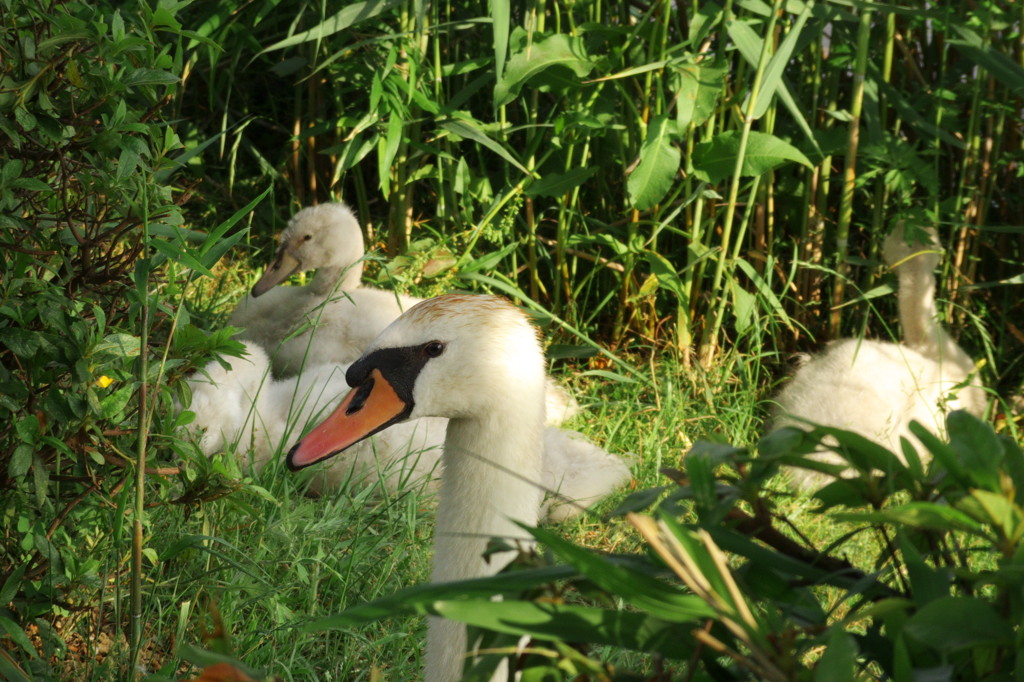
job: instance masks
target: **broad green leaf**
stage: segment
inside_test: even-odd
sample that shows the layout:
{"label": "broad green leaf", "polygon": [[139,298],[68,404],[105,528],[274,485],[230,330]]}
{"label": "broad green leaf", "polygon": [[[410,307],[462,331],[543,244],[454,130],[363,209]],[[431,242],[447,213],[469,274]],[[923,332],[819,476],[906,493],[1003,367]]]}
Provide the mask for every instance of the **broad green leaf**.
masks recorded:
{"label": "broad green leaf", "polygon": [[25,562],[16,566],[8,576],[0,589],[0,604],[7,605],[14,599],[20,589],[24,574],[28,566]]}
{"label": "broad green leaf", "polygon": [[955,23],[951,26],[961,36],[961,40],[951,39],[948,44],[955,45],[966,55],[977,64],[985,69],[1018,97],[1024,96],[1024,68],[1002,52],[985,43],[980,36],[965,25]]}
{"label": "broad green leaf", "polygon": [[430,613],[436,603],[441,601],[474,598],[490,598],[495,595],[512,595],[557,580],[569,579],[579,575],[574,569],[567,566],[557,566],[503,573],[485,578],[448,583],[428,583],[414,586],[377,600],[348,609],[341,613],[307,622],[298,626],[301,631],[308,632],[350,628],[382,619],[408,615]]}
{"label": "broad green leaf", "polygon": [[[727,31],[745,60],[756,69],[760,56],[762,44],[761,38],[753,28],[745,21],[733,21],[728,24]],[[780,81],[776,86],[775,92],[783,103],[798,126],[804,133],[810,143],[818,154],[823,157],[815,135],[815,130],[811,128],[806,119],[802,107],[797,103],[783,77],[780,76]]]}
{"label": "broad green leaf", "polygon": [[915,672],[905,636],[900,632],[895,638],[894,654],[893,658],[894,682],[916,682]]}
{"label": "broad green leaf", "polygon": [[121,333],[114,333],[105,337],[93,347],[93,355],[108,355],[119,358],[124,358],[135,357],[139,355],[141,350],[141,339],[133,335]]}
{"label": "broad green leaf", "polygon": [[102,414],[105,419],[111,419],[122,413],[134,394],[135,390],[134,386],[129,384],[106,396],[100,401]]}
{"label": "broad green leaf", "polygon": [[[695,177],[715,185],[734,173],[740,150],[741,131],[732,130],[721,133],[708,142],[703,142],[695,146],[691,161]],[[788,143],[770,134],[754,131],[750,131],[749,136],[740,172],[742,176],[757,176],[791,161],[810,167],[810,162],[804,154]]]}
{"label": "broad green leaf", "polygon": [[762,77],[761,87],[751,115],[755,120],[761,118],[767,110],[776,92],[782,84],[782,78],[785,68],[789,65],[801,31],[814,5],[813,0],[807,3],[794,24],[790,29],[775,53],[770,59]]}
{"label": "broad green leaf", "polygon": [[965,488],[969,488],[975,486],[970,475],[957,453],[952,447],[916,421],[912,421],[909,426],[911,433],[918,438],[927,450],[933,455],[934,459],[946,469],[957,481],[961,485]]}
{"label": "broad green leaf", "polygon": [[755,296],[748,291],[734,278],[729,278],[727,285],[733,300],[732,312],[735,318],[737,334],[744,335],[756,321],[757,302]]}
{"label": "broad green leaf", "polygon": [[827,644],[820,658],[814,667],[813,682],[836,682],[856,679],[858,647],[855,638],[839,627],[832,627]]}
{"label": "broad green leaf", "polygon": [[51,191],[51,187],[38,178],[19,178],[12,181],[9,185],[14,189],[18,189],[36,192],[44,192]]}
{"label": "broad green leaf", "polygon": [[659,61],[628,68],[608,75],[593,79],[593,82],[601,82],[634,77],[641,74],[664,69],[671,62],[668,60],[661,60]]}
{"label": "broad green leaf", "polygon": [[11,654],[4,650],[0,649],[0,678],[12,682],[33,682],[34,678],[29,676],[15,661]]}
{"label": "broad green leaf", "polygon": [[525,188],[524,192],[527,196],[534,197],[541,196],[555,198],[559,198],[584,183],[599,170],[595,165],[590,167],[575,168],[563,173],[550,173],[532,182]]}
{"label": "broad green leaf", "polygon": [[878,470],[888,474],[901,474],[905,472],[905,466],[895,455],[885,447],[857,433],[842,429],[827,427],[819,427],[816,432],[828,435],[837,441],[840,454],[862,471]]}
{"label": "broad green leaf", "polygon": [[550,359],[564,359],[571,358],[582,359],[595,357],[600,353],[593,347],[571,344],[550,344],[546,350],[546,356]]}
{"label": "broad green leaf", "polygon": [[120,181],[130,176],[136,169],[142,165],[142,161],[140,155],[133,149],[127,147],[123,147],[118,158],[116,174],[116,178]]}
{"label": "broad green leaf", "polygon": [[613,596],[623,599],[639,610],[661,619],[676,622],[689,622],[714,616],[714,612],[698,597],[685,594],[678,589],[630,566],[623,562],[614,563],[594,552],[577,546],[544,529],[522,526],[525,530],[575,568],[583,575]]}
{"label": "broad green leaf", "polygon": [[914,604],[919,607],[937,599],[949,596],[952,573],[947,567],[934,567],[928,564],[913,543],[907,532],[901,528],[895,528],[896,540],[900,551],[902,555],[914,600]]}
{"label": "broad green leaf", "polygon": [[640,210],[646,210],[651,208],[665,197],[680,167],[681,154],[678,148],[672,144],[674,131],[667,116],[658,116],[649,123],[645,139],[640,150],[640,162],[629,176],[627,182],[627,188],[631,202]]}
{"label": "broad green leaf", "polygon": [[26,133],[32,132],[38,124],[37,118],[21,105],[15,107],[15,119]]}
{"label": "broad green leaf", "polygon": [[467,263],[459,270],[463,274],[471,272],[485,272],[494,270],[502,260],[515,250],[519,246],[515,241],[498,250],[489,252],[476,259]]}
{"label": "broad green leaf", "polygon": [[398,109],[391,111],[387,121],[385,136],[378,139],[378,164],[379,186],[386,196],[390,184],[392,164],[401,145],[404,129],[404,121]]}
{"label": "broad green leaf", "polygon": [[[211,231],[200,247],[200,254],[205,255],[211,253],[211,249],[215,251],[217,246],[224,241],[224,236],[228,230],[253,211],[258,204],[269,195],[273,186],[269,186],[264,191],[246,205],[232,214],[229,218],[223,221]],[[207,265],[211,267],[219,260],[219,256],[211,262],[204,259]],[[238,234],[244,235],[248,230],[241,230]]]}
{"label": "broad green leaf", "polygon": [[511,634],[525,634],[541,638],[553,638],[560,641],[620,647],[642,652],[657,653],[672,659],[684,659],[692,655],[694,639],[689,634],[694,626],[663,621],[645,614],[565,604],[517,601],[441,601],[432,605],[431,611],[446,618],[475,626]]}
{"label": "broad green leaf", "polygon": [[38,655],[34,647],[23,629],[16,623],[5,615],[0,614],[0,631],[4,632],[15,643],[19,646],[33,659],[37,659]]}
{"label": "broad green leaf", "polygon": [[496,81],[501,82],[508,51],[509,37],[509,30],[511,23],[511,17],[510,0],[489,0],[494,45],[495,73]]}
{"label": "broad green leaf", "polygon": [[341,31],[349,27],[372,18],[400,4],[399,0],[365,0],[367,1],[347,4],[335,15],[313,28],[280,41],[264,49],[262,53],[278,50],[310,41],[317,41]]}
{"label": "broad green leaf", "polygon": [[679,85],[675,94],[676,110],[676,123],[681,134],[690,125],[701,125],[713,114],[716,106],[724,91],[724,84],[728,72],[726,66],[702,64],[686,64],[676,69],[679,81]]}
{"label": "broad green leaf", "polygon": [[508,60],[503,76],[495,85],[494,96],[494,106],[503,106],[515,99],[523,85],[531,78],[551,67],[564,67],[570,70],[579,78],[586,76],[594,67],[594,63],[589,60],[584,50],[582,38],[561,34],[555,34],[535,42],[526,44]]}
{"label": "broad green leaf", "polygon": [[966,474],[979,486],[991,491],[1001,491],[1000,474],[1004,456],[1002,444],[991,426],[963,410],[956,410],[947,416],[947,427],[949,439],[949,446],[956,454],[964,466]]}
{"label": "broad green leaf", "polygon": [[957,530],[985,537],[984,527],[966,513],[942,504],[927,502],[910,502],[904,505],[884,510],[869,512],[853,512],[836,514],[837,519],[856,522],[861,521],[873,523],[877,522],[898,524],[910,527],[943,531],[952,531]]}
{"label": "broad green leaf", "polygon": [[24,165],[24,161],[17,159],[8,159],[0,168],[0,183],[7,184],[20,177]]}
{"label": "broad green leaf", "polygon": [[34,444],[38,440],[40,435],[39,420],[34,414],[28,414],[15,422],[15,430],[22,442],[30,445]]}
{"label": "broad green leaf", "polygon": [[135,68],[127,72],[122,82],[128,86],[159,85],[169,85],[176,84],[181,80],[178,76],[163,70],[143,68]]}
{"label": "broad green leaf", "polygon": [[213,273],[191,254],[186,244],[180,240],[171,241],[153,237],[149,242],[152,247],[162,255],[170,260],[181,264],[211,278],[215,277]]}
{"label": "broad green leaf", "polygon": [[646,510],[661,498],[668,490],[673,489],[668,486],[658,486],[656,487],[639,490],[629,494],[621,503],[608,513],[608,517],[616,517],[625,515],[628,512],[638,512]]}
{"label": "broad green leaf", "polygon": [[12,479],[18,480],[27,473],[32,466],[33,456],[33,449],[31,445],[25,444],[20,444],[14,448],[8,463],[8,476]]}
{"label": "broad green leaf", "polygon": [[[746,259],[740,258],[735,261],[736,266],[750,279],[763,301],[767,302],[773,315],[784,323],[788,327],[792,329],[793,325],[786,312],[782,304],[771,287]],[[771,269],[766,269],[769,273]]]}
{"label": "broad green leaf", "polygon": [[670,291],[678,297],[681,305],[688,305],[686,298],[686,293],[681,279],[679,275],[672,264],[662,255],[652,251],[645,251],[643,255],[651,269],[651,271],[657,278],[659,285],[664,287]]}
{"label": "broad green leaf", "polygon": [[440,123],[441,128],[460,137],[470,139],[489,149],[520,170],[526,175],[530,175],[530,171],[517,160],[512,155],[507,149],[497,142],[490,138],[476,122],[464,119],[462,120],[450,120]]}
{"label": "broad green leaf", "polygon": [[620,257],[625,255],[631,253],[630,246],[614,236],[606,233],[588,234],[569,234],[569,244],[574,247],[587,246],[595,245],[609,249],[616,256]]}
{"label": "broad green leaf", "polygon": [[44,336],[42,332],[35,332],[17,327],[3,328],[0,334],[0,341],[10,349],[14,353],[20,357],[27,359],[33,359],[44,345]]}
{"label": "broad green leaf", "polygon": [[1014,638],[1014,627],[999,615],[989,603],[977,598],[952,596],[935,600],[926,605],[907,621],[903,629],[904,635],[935,651],[947,654],[976,647],[1011,644]]}
{"label": "broad green leaf", "polygon": [[997,528],[1003,537],[1014,538],[1017,534],[1022,522],[1022,510],[1010,499],[1003,493],[999,493],[978,489],[973,489],[969,496],[957,502],[957,508],[969,513],[973,517]]}

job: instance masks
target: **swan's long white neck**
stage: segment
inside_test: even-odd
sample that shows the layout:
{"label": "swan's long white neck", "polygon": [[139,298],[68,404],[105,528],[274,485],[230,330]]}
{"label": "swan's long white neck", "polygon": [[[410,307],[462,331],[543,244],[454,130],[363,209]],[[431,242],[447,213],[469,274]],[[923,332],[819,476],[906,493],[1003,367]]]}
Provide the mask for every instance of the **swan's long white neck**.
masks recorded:
{"label": "swan's long white neck", "polygon": [[[491,557],[488,564],[481,558],[490,537],[525,539],[529,537],[514,521],[536,525],[543,493],[537,482],[541,478],[543,438],[543,397],[522,395],[519,400],[510,399],[506,409],[477,418],[457,418],[449,421],[443,457],[444,467],[435,534],[433,582],[446,582],[495,574],[514,557],[509,553]],[[466,628],[457,623],[432,617],[428,630],[425,679],[429,682],[449,682],[460,678],[466,644]]]}
{"label": "swan's long white neck", "polygon": [[950,336],[939,322],[939,313],[935,300],[935,276],[927,266],[922,267],[919,263],[925,263],[923,258],[913,257],[908,261],[902,264],[897,269],[899,284],[898,304],[905,345],[940,363],[950,363],[968,373],[974,369],[974,363]]}

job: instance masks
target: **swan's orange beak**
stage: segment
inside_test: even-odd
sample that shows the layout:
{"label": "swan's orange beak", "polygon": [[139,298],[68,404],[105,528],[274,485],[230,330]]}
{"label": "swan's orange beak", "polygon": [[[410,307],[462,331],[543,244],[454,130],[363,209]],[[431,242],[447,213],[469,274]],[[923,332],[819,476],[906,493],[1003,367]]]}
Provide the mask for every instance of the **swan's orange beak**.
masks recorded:
{"label": "swan's orange beak", "polygon": [[331,415],[315,428],[289,451],[285,462],[290,470],[297,470],[328,458],[404,418],[412,407],[399,397],[398,393],[378,369],[373,369],[366,380],[349,393]]}
{"label": "swan's orange beak", "polygon": [[301,263],[295,258],[288,254],[282,249],[277,255],[275,259],[267,269],[261,279],[253,286],[251,293],[253,297],[258,297],[265,293],[278,284],[284,281],[292,274],[299,270]]}

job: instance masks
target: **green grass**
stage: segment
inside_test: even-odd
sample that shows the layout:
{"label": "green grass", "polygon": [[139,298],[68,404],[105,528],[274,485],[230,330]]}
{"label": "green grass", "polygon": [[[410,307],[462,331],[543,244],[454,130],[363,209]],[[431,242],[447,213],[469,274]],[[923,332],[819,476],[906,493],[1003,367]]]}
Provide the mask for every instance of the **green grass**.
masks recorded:
{"label": "green grass", "polygon": [[[430,503],[413,493],[393,500],[369,490],[311,500],[302,494],[302,479],[275,467],[244,483],[230,459],[208,462],[168,438],[172,396],[181,377],[226,344],[217,332],[281,223],[298,206],[340,197],[354,205],[374,244],[402,260],[370,267],[369,280],[429,296],[456,288],[508,292],[548,312],[545,334],[556,347],[593,345],[618,358],[553,362],[588,411],[571,425],[614,452],[633,453],[637,489],[664,483],[659,468],[679,468],[683,455],[698,438],[749,446],[762,434],[769,396],[786,372],[785,355],[842,335],[884,336],[896,309],[875,258],[882,235],[898,220],[938,226],[949,253],[941,274],[941,309],[995,391],[1006,397],[1021,386],[1021,240],[1020,161],[1021,8],[1003,2],[936,6],[824,3],[654,3],[370,3],[358,22],[328,35],[302,34],[330,22],[332,8],[278,0],[126,8],[106,2],[47,6],[15,0],[0,23],[4,53],[0,65],[0,243],[0,319],[0,466],[6,534],[0,540],[0,616],[14,660],[41,671],[34,647],[61,658],[90,657],[69,676],[100,680],[131,676],[126,634],[139,623],[150,650],[174,672],[179,644],[202,644],[216,602],[238,656],[257,667],[294,679],[369,676],[375,664],[391,679],[415,678],[423,622],[402,619],[343,634],[299,636],[290,624],[313,615],[331,613],[423,580],[429,564]],[[842,535],[846,526],[813,512],[776,477],[768,482],[772,503],[820,544]],[[588,519],[559,529],[582,543],[610,551],[636,550],[641,541],[623,522]],[[130,613],[131,564],[140,558],[142,613]],[[152,466],[188,468],[181,476],[140,475],[135,463],[144,453]],[[863,533],[845,552],[868,564],[877,542]],[[137,504],[145,505],[145,536],[132,548]],[[459,265],[432,276],[422,269],[431,258]],[[550,68],[531,73],[526,56],[551,57]],[[853,100],[853,73],[864,76],[865,100]],[[96,633],[125,643],[111,654]],[[152,423],[139,421],[140,407],[152,408]]]}
{"label": "green grass", "polygon": [[[144,543],[161,555],[158,565],[146,565],[145,614],[148,642],[161,654],[162,673],[168,674],[184,665],[172,652],[184,642],[214,648],[224,643],[204,641],[203,628],[212,629],[211,603],[221,615],[233,655],[255,669],[297,680],[373,679],[379,673],[394,681],[417,677],[426,625],[421,617],[390,619],[340,632],[301,634],[295,628],[307,619],[333,614],[428,580],[434,503],[431,495],[414,489],[392,496],[379,486],[344,489],[316,498],[304,495],[306,474],[289,473],[279,459],[252,477],[244,477],[229,452],[208,463],[195,451],[187,465],[207,492],[237,486],[229,495],[190,506],[164,505],[152,513],[152,533]],[[661,468],[683,469],[683,456],[698,439],[751,446],[761,437],[779,363],[773,353],[751,357],[733,351],[712,368],[684,367],[670,357],[655,361],[633,354],[620,358],[635,369],[634,380],[608,379],[599,360],[554,361],[552,372],[574,392],[585,412],[567,424],[609,450],[629,457],[635,481],[585,517],[557,527],[558,533],[603,553],[642,553],[641,538],[620,518],[601,518],[630,492],[670,483],[660,472]],[[853,528],[816,513],[809,499],[789,492],[782,475],[771,482],[777,511],[820,547],[840,539]],[[227,267],[209,293],[197,290],[194,300],[215,305],[204,312],[214,326],[244,289],[224,283],[244,281],[245,261]],[[859,532],[843,546],[842,554],[855,563],[867,562],[877,551],[877,536]],[[634,653],[606,649],[602,655],[638,670],[650,669],[652,661]],[[100,665],[77,670],[87,679],[107,679],[112,667],[124,665],[115,656]]]}
{"label": "green grass", "polygon": [[[290,473],[279,460],[248,478],[227,452],[207,464],[196,451],[182,465],[193,473],[205,495],[234,488],[228,495],[188,505],[164,505],[150,511],[150,532],[144,544],[158,553],[159,563],[146,562],[144,592],[146,640],[160,655],[161,672],[167,676],[183,664],[172,652],[183,643],[204,644],[202,628],[212,629],[210,605],[215,605],[227,629],[233,654],[251,667],[294,680],[365,680],[377,670],[393,681],[417,677],[426,623],[420,617],[389,620],[341,633],[302,635],[294,627],[309,618],[332,614],[425,581],[429,574],[434,501],[429,493],[412,489],[393,496],[377,485],[335,491],[317,498],[304,495],[304,475]],[[636,480],[588,515],[557,527],[559,532],[600,552],[637,552],[639,539],[620,519],[604,520],[600,516],[631,491],[665,483],[660,467],[678,468],[689,445],[699,438],[713,437],[738,443],[754,441],[762,418],[758,387],[732,378],[728,367],[710,376],[686,370],[670,360],[662,364],[636,364],[637,381],[614,381],[592,373],[587,361],[559,361],[551,370],[574,392],[585,412],[565,425],[629,459]],[[102,680],[124,665],[114,656],[100,664],[75,668],[82,679]],[[194,295],[200,307],[230,300],[220,285]],[[228,267],[220,282],[239,282],[242,264]],[[224,312],[211,309],[204,314],[213,319]],[[79,627],[84,637],[90,631],[85,621]]]}

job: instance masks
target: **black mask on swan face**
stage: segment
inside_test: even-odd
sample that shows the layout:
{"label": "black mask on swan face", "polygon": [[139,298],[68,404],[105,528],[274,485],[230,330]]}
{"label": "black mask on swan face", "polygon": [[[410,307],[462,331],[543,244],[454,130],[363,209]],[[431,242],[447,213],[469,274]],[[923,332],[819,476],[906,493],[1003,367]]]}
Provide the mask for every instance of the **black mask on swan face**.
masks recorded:
{"label": "black mask on swan face", "polygon": [[415,406],[414,393],[416,381],[425,365],[431,360],[443,354],[447,344],[439,341],[430,342],[399,348],[383,348],[371,352],[351,365],[346,373],[346,381],[353,389],[332,414],[289,451],[285,462],[290,469],[296,470],[328,458],[391,425],[408,419]]}

